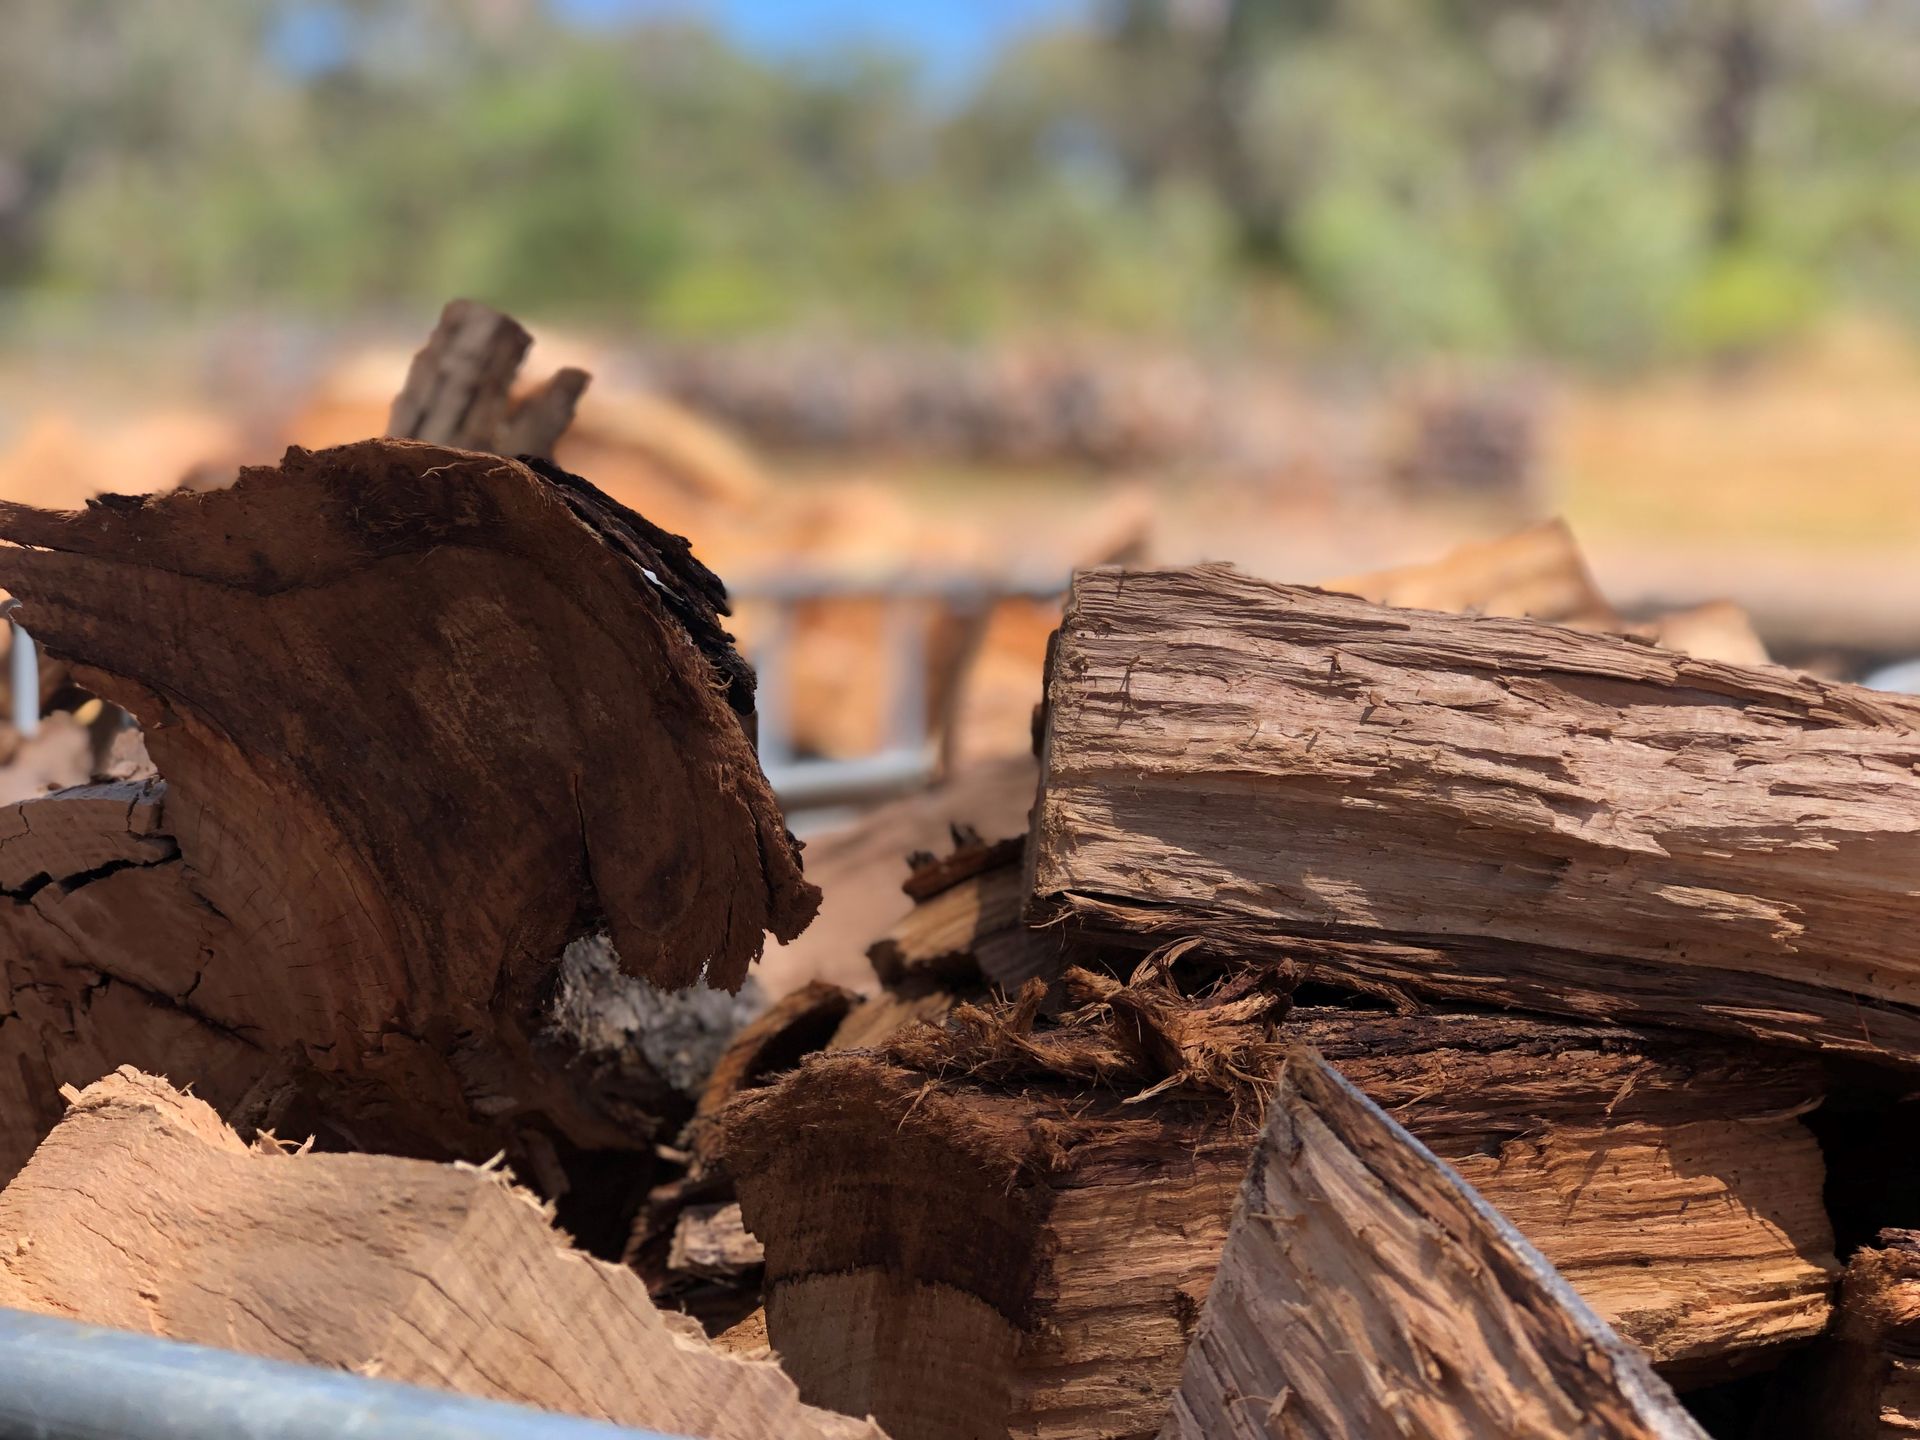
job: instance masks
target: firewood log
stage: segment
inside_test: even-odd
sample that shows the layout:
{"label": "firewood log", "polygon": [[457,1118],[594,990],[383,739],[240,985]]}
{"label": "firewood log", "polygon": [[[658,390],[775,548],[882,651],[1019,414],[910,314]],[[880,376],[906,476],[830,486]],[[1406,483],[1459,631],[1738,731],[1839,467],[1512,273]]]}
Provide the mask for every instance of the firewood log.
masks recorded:
{"label": "firewood log", "polygon": [[1224,964],[1255,964],[1395,995],[1426,993],[1604,1019],[1625,1018],[1740,1034],[1911,1065],[1920,1061],[1920,892],[1909,881],[1920,855],[1920,702],[1776,669],[1702,662],[1634,642],[1511,619],[1471,619],[1382,607],[1210,566],[1184,571],[1086,573],[1077,581],[1051,669],[1041,797],[1029,846],[1034,921],[1070,921],[1083,935],[1146,947],[1191,936]]}
{"label": "firewood log", "polygon": [[1599,589],[1565,521],[1556,519],[1496,539],[1463,545],[1432,562],[1412,564],[1326,581],[1324,588],[1391,606],[1504,616],[1522,616],[1589,629],[1616,629],[1620,620]]}
{"label": "firewood log", "polygon": [[1508,1220],[1310,1050],[1291,1055],[1267,1115],[1162,1440],[1363,1440],[1392,1433],[1441,1440],[1704,1440],[1704,1434],[1637,1353],[1612,1333]]}
{"label": "firewood log", "polygon": [[760,969],[761,984],[776,997],[815,979],[826,979],[852,989],[872,990],[877,983],[864,953],[912,908],[899,887],[910,877],[909,855],[945,846],[955,825],[969,826],[986,836],[999,837],[1023,832],[1034,797],[1036,770],[1032,756],[1014,756],[968,766],[931,789],[887,802],[844,826],[808,840],[807,875],[824,892],[819,917],[798,940],[769,950]]}
{"label": "firewood log", "polygon": [[938,861],[928,854],[902,887],[917,902],[913,910],[868,949],[868,957],[882,985],[895,992],[912,993],[927,983],[949,983],[960,993],[989,986],[1012,995],[1030,978],[1050,979],[1059,972],[1059,953],[1053,934],[1024,926],[1021,919],[1026,895],[1022,840],[1016,839],[987,844],[974,834]]}
{"label": "firewood log", "polygon": [[719,625],[725,592],[684,545],[562,471],[415,443],[372,440],[247,471],[230,491],[105,501],[70,515],[0,504],[0,577],[45,647],[74,661],[79,682],[137,715],[165,784],[47,796],[0,814],[13,905],[0,908],[0,953],[17,1023],[0,1026],[0,1174],[12,1172],[47,1125],[52,1082],[86,1082],[120,1062],[165,1072],[225,1106],[273,1094],[284,1125],[327,1125],[339,1144],[480,1159],[505,1146],[648,1147],[656,1082],[598,1046],[556,989],[561,949],[604,925],[633,983],[737,989],[768,933],[796,936],[818,902],[752,751],[752,677]]}
{"label": "firewood log", "polygon": [[563,368],[516,400],[510,393],[533,337],[511,317],[474,301],[457,299],[447,304],[431,337],[413,359],[403,387],[393,402],[387,433],[392,437],[414,439],[454,448],[517,456],[551,457],[557,441],[568,426],[591,377],[578,368]]}
{"label": "firewood log", "polygon": [[655,1310],[636,1275],[568,1248],[535,1200],[498,1171],[377,1156],[284,1152],[270,1141],[249,1148],[202,1102],[129,1067],[69,1095],[73,1107],[0,1196],[0,1234],[6,1237],[0,1304],[98,1324],[702,1437],[878,1437],[873,1425],[807,1408],[778,1366],[712,1350],[682,1319]]}
{"label": "firewood log", "polygon": [[765,1245],[769,1336],[810,1403],[874,1416],[900,1440],[1006,1433],[1063,1440],[1149,1435],[1160,1425],[1220,1253],[1258,1122],[1265,1081],[1289,1040],[1320,1046],[1356,1084],[1482,1188],[1595,1308],[1674,1379],[1703,1384],[1765,1364],[1824,1325],[1832,1260],[1819,1147],[1797,1117],[1820,1093],[1812,1062],[1675,1035],[1508,1016],[1302,1009],[1274,1028],[1282,1003],[1255,990],[1184,998],[1157,980],[1118,981],[1071,970],[1063,983],[1085,1004],[1050,1027],[1038,1023],[1039,985],[1004,1010],[961,1005],[945,1029],[908,1029],[881,1051],[818,1055],[775,1084],[744,1093],[721,1117],[724,1153],[750,1229]]}

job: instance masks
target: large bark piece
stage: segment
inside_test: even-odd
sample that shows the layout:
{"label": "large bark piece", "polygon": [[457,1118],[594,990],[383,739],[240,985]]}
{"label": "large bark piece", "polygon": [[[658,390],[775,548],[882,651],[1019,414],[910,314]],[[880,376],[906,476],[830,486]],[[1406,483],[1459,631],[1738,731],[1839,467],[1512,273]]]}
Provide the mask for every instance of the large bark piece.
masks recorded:
{"label": "large bark piece", "polygon": [[[31,998],[31,1023],[0,1026],[0,1166],[16,1166],[47,1119],[45,1081],[95,1079],[101,1060],[163,1071],[224,1101],[255,1082],[284,1091],[291,1076],[320,1076],[350,1142],[431,1154],[489,1154],[533,1116],[572,1145],[645,1145],[647,1098],[580,1056],[585,1041],[553,1013],[557,958],[568,942],[605,925],[625,969],[659,985],[738,988],[766,933],[797,935],[818,902],[752,751],[752,678],[720,626],[725,592],[680,541],[561,471],[404,441],[367,441],[247,471],[230,491],[105,501],[73,514],[0,504],[0,576],[46,648],[73,659],[83,684],[135,713],[164,781],[131,800],[84,791],[27,802],[0,819],[14,905],[0,919],[8,987]],[[121,1026],[102,1006],[141,1013]]]}
{"label": "large bark piece", "polygon": [[1084,573],[1076,582],[1050,674],[1041,797],[1029,851],[1035,920],[1071,920],[1082,931],[1137,945],[1197,937],[1217,959],[1280,967],[1390,994],[1427,993],[1600,1018],[1639,1018],[1911,1063],[1920,1055],[1920,790],[1920,702],[1787,672],[1698,661],[1639,643],[1526,622],[1393,610],[1210,566],[1184,571]]}
{"label": "large bark piece", "polygon": [[1820,1094],[1813,1063],[1675,1036],[1485,1014],[1398,1015],[1319,1007],[1297,1010],[1276,1031],[1257,993],[1182,1001],[1157,982],[1118,983],[1073,970],[1064,987],[1094,1001],[1050,1027],[1036,1023],[1038,987],[1001,1012],[962,1005],[947,1029],[905,1032],[885,1052],[818,1056],[776,1084],[742,1095],[722,1116],[725,1164],[732,1170],[748,1227],[765,1244],[769,1335],[810,1402],[875,1416],[900,1440],[1002,1434],[1070,1440],[1152,1434],[1161,1420],[1219,1256],[1260,1113],[1260,1084],[1289,1040],[1313,1044],[1503,1209],[1594,1307],[1674,1379],[1701,1384],[1765,1365],[1824,1326],[1833,1264],[1819,1148],[1797,1116]]}
{"label": "large bark piece", "polygon": [[1448,1168],[1309,1050],[1290,1056],[1256,1150],[1162,1440],[1362,1440],[1391,1433],[1463,1440],[1492,1435],[1528,1440],[1703,1440],[1703,1434],[1639,1356],[1604,1324],[1515,1228]]}
{"label": "large bark piece", "polygon": [[684,1322],[655,1310],[637,1276],[567,1248],[535,1201],[498,1172],[377,1156],[282,1152],[268,1141],[251,1150],[202,1102],[128,1067],[71,1096],[73,1108],[0,1196],[0,1304],[98,1324],[703,1437],[878,1437],[873,1425],[808,1409],[778,1366],[712,1351]]}

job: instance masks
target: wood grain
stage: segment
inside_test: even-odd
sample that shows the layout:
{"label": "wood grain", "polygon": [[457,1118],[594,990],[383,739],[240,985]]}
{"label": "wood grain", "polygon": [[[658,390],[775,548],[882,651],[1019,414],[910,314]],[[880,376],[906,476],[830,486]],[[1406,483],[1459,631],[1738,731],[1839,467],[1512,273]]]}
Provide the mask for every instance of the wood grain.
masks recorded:
{"label": "wood grain", "polygon": [[647,1148],[660,1115],[648,1075],[623,1074],[619,1055],[585,1057],[583,1035],[554,1012],[558,960],[568,942],[607,927],[630,984],[739,986],[767,934],[797,935],[818,902],[752,751],[753,680],[721,626],[725,590],[674,538],[563,471],[410,442],[371,440],[245,472],[231,490],[102,502],[75,514],[0,504],[0,575],[45,647],[74,659],[86,686],[134,712],[165,782],[134,793],[83,791],[0,811],[0,880],[20,903],[0,908],[0,961],[18,1020],[0,1027],[0,1164],[17,1164],[53,1117],[54,1083],[89,1080],[125,1061],[200,1084],[224,1106],[254,1085],[327,1097],[281,1116],[287,1126],[334,1124],[333,1144],[479,1159],[540,1130],[567,1146]]}
{"label": "wood grain", "polygon": [[1224,963],[1253,963],[1389,994],[1449,996],[1604,1019],[1633,1018],[1727,1032],[1913,1065],[1920,1051],[1920,703],[1777,669],[1702,662],[1641,643],[1518,620],[1441,616],[1254,580],[1226,567],[1089,574],[1077,578],[1050,676],[1041,798],[1030,848],[1031,920],[1069,920],[1083,933],[1144,947],[1193,936]]}
{"label": "wood grain", "polygon": [[[975,1043],[902,1035],[886,1053],[820,1055],[721,1113],[722,1148],[750,1227],[766,1248],[768,1331],[811,1402],[875,1414],[897,1440],[951,1440],[984,1433],[1072,1440],[1150,1435],[1160,1424],[1226,1238],[1232,1203],[1257,1134],[1258,1093],[1238,1098],[1168,1081],[1196,1071],[1248,1070],[1272,1035],[1270,1019],[1240,1002],[1170,1016],[1166,1001],[1116,991],[1105,1003],[1038,1029],[1026,1009],[1009,1005],[1000,1036],[962,1010]],[[1278,1039],[1320,1046],[1352,1081],[1482,1188],[1595,1308],[1669,1375],[1691,1386],[1764,1367],[1823,1329],[1834,1268],[1819,1146],[1798,1118],[1820,1095],[1819,1066],[1806,1058],[1607,1026],[1469,1013],[1400,1015],[1306,1006],[1279,1025]],[[1004,1373],[955,1375],[966,1402],[925,1381],[923,1355],[1005,1356]]]}
{"label": "wood grain", "polygon": [[206,1104],[130,1068],[71,1095],[72,1110],[0,1197],[0,1304],[130,1330],[718,1440],[758,1440],[769,1435],[879,1440],[873,1425],[808,1409],[778,1366],[715,1351],[678,1319],[655,1310],[637,1276],[569,1249],[535,1202],[496,1171],[367,1155],[285,1154],[271,1144],[249,1150]]}
{"label": "wood grain", "polygon": [[1391,1434],[1463,1440],[1494,1435],[1522,1440],[1696,1440],[1702,1433],[1637,1353],[1616,1337],[1517,1230],[1454,1173],[1309,1050],[1291,1056],[1269,1110],[1162,1440],[1364,1440]]}

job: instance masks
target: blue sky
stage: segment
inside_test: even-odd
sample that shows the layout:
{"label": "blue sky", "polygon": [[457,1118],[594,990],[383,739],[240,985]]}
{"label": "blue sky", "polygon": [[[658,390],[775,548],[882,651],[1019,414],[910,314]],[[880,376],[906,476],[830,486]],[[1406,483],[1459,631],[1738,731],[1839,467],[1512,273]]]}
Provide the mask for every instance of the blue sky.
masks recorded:
{"label": "blue sky", "polygon": [[881,45],[919,56],[931,81],[942,87],[963,84],[981,72],[1002,45],[1034,26],[1082,15],[1090,8],[1090,0],[890,0],[549,0],[562,15],[585,24],[610,24],[641,13],[676,13],[703,16],[747,47],[774,55],[807,55],[858,41]]}

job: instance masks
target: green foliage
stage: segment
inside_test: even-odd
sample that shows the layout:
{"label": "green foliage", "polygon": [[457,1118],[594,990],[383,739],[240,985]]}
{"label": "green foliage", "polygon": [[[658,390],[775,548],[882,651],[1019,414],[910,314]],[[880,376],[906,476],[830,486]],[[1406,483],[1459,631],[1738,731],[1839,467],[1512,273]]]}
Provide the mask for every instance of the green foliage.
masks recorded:
{"label": "green foliage", "polygon": [[[584,34],[556,24],[538,0],[340,0],[319,7],[350,41],[341,64],[307,75],[272,55],[277,27],[316,10],[315,0],[10,0],[9,43],[0,53],[0,285],[75,296],[344,310],[463,294],[673,334],[724,334],[813,324],[966,336],[1054,327],[1195,337],[1247,335],[1277,289],[1346,347],[1384,355],[1432,350],[1546,355],[1604,368],[1767,345],[1838,303],[1904,307],[1920,323],[1920,96],[1911,92],[1920,22],[1897,3],[1524,0],[1113,0],[1091,24],[1036,35],[1008,53],[961,104],[934,105],[899,62],[866,55],[806,67],[753,60],[699,27],[658,22]],[[1728,46],[1753,42],[1767,58],[1759,88],[1724,91]]]}

